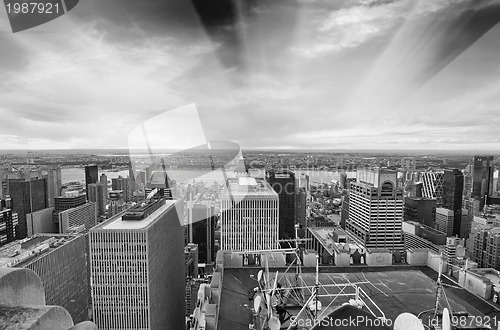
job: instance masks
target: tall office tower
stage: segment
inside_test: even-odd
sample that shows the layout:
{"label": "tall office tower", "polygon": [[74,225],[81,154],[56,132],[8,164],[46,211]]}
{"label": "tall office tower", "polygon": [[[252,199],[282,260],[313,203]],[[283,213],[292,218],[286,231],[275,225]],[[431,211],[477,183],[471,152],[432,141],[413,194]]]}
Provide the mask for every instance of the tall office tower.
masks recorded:
{"label": "tall office tower", "polygon": [[356,182],[351,182],[350,186],[348,218],[345,225],[347,230],[359,238],[367,248],[383,248],[395,251],[403,250],[402,231],[403,209],[404,209],[403,192],[402,188],[397,187],[397,172],[392,170],[382,169],[362,169],[357,171],[357,178]]}
{"label": "tall office tower", "polygon": [[404,220],[418,222],[425,225],[433,228],[435,224],[436,220],[436,199],[421,197],[406,197],[404,205]]}
{"label": "tall office tower", "polygon": [[[296,201],[295,190],[295,177],[294,173],[288,170],[282,170],[280,171],[268,171],[266,174],[266,179],[269,184],[276,192],[279,198],[279,239],[295,239],[295,205]],[[284,247],[290,247],[291,242],[285,242],[281,245]]]}
{"label": "tall office tower", "polygon": [[86,196],[77,191],[68,191],[70,192],[65,192],[63,196],[56,197],[55,200],[54,212],[59,212],[73,208],[82,205],[86,203]]}
{"label": "tall office tower", "polygon": [[497,170],[496,188],[497,196],[499,196],[500,194],[500,170]]}
{"label": "tall office tower", "polygon": [[442,207],[443,188],[444,176],[444,171],[431,171],[429,172],[425,172],[421,173],[422,185],[422,193],[423,197],[431,198],[435,198],[437,203],[437,207]]}
{"label": "tall office tower", "polygon": [[442,207],[448,209],[452,210],[454,215],[453,226],[452,236],[460,236],[461,227],[462,211],[463,188],[464,186],[464,176],[462,172],[456,168],[452,170],[445,170],[443,178],[443,184]]}
{"label": "tall office tower", "polygon": [[436,211],[436,229],[445,233],[448,237],[453,236],[455,218],[454,211],[449,209],[443,208],[437,208]]}
{"label": "tall office tower", "polygon": [[89,201],[94,202],[97,204],[97,210],[98,216],[102,216],[106,214],[107,197],[107,191],[106,186],[103,185],[99,183],[94,183],[96,184],[89,184],[87,193],[88,199]]}
{"label": "tall office tower", "polygon": [[279,199],[278,195],[265,180],[249,177],[229,178],[221,197],[222,201],[221,210],[221,250],[236,251],[274,249],[278,249],[279,213],[278,205]]}
{"label": "tall office tower", "polygon": [[26,215],[30,213],[38,211],[47,208],[48,203],[47,194],[47,178],[31,178],[29,179],[9,179],[8,182],[9,190],[12,201],[12,211],[18,214],[19,228],[18,235],[18,239],[26,238],[28,233]]}
{"label": "tall office tower", "polygon": [[107,188],[108,186],[108,179],[107,177],[103,172],[99,178],[99,183]]}
{"label": "tall office tower", "polygon": [[85,166],[85,179],[86,187],[85,185],[86,190],[87,200],[89,195],[88,190],[88,185],[91,184],[97,183],[99,179],[98,174],[98,166],[96,165],[88,165],[90,166]]}
{"label": "tall office tower", "polygon": [[47,171],[47,176],[46,174],[47,182],[48,205],[48,207],[54,207],[55,203],[54,198],[60,196],[62,184],[61,168],[49,168]]}
{"label": "tall office tower", "polygon": [[103,186],[105,191],[104,194],[107,201],[108,185],[108,180],[107,176],[103,173],[99,178],[99,183]]}
{"label": "tall office tower", "polygon": [[13,242],[0,249],[0,267],[14,267],[31,269],[39,276],[45,290],[46,305],[55,305],[64,307],[71,315],[75,324],[89,319],[89,290],[85,254],[85,237],[81,235],[37,234],[27,239]]}
{"label": "tall office tower", "polygon": [[144,190],[144,189],[146,186],[147,177],[146,175],[146,171],[142,170],[136,170],[135,175],[135,181],[136,185],[135,189],[140,190]]}
{"label": "tall office tower", "polygon": [[464,180],[463,197],[464,199],[468,198],[467,199],[471,197],[472,191],[472,173],[465,171],[464,172]]}
{"label": "tall office tower", "polygon": [[340,212],[341,218],[341,226],[344,230],[346,228],[346,224],[349,218],[349,194],[342,196],[341,208]]}
{"label": "tall office tower", "polygon": [[12,212],[11,198],[6,198],[4,199],[0,199],[0,246],[4,245],[11,242],[15,240],[17,236],[18,226],[18,219],[17,214]]}
{"label": "tall office tower", "polygon": [[133,182],[132,182],[130,177],[124,178],[121,176],[117,177],[119,178],[113,178],[112,181],[112,190],[122,190],[124,193],[124,200],[127,202],[132,200],[133,188]]}
{"label": "tall office tower", "polygon": [[192,239],[191,243],[197,244],[198,248],[199,262],[204,263],[211,263],[215,261],[215,228],[217,220],[217,216],[215,214],[215,208],[200,204],[194,204],[190,211],[192,214],[192,235],[189,235]]}
{"label": "tall office tower", "polygon": [[121,190],[113,190],[109,191],[109,201],[110,201],[107,212],[107,217],[110,218],[121,212],[125,209],[126,205],[124,200],[123,197],[123,191]]}
{"label": "tall office tower", "polygon": [[480,268],[493,268],[500,271],[500,228],[486,225],[475,225],[471,230],[471,231],[467,247],[471,252],[473,261],[477,262]]}
{"label": "tall office tower", "polygon": [[471,228],[471,224],[473,217],[473,216],[470,210],[463,208],[462,211],[461,226],[460,233],[459,237],[461,238],[468,239]]}
{"label": "tall office tower", "polygon": [[307,192],[305,188],[296,186],[296,190],[295,197],[296,197],[295,204],[295,224],[299,224],[303,227],[307,226],[306,216],[307,208]]}
{"label": "tall office tower", "polygon": [[487,199],[493,195],[493,174],[494,170],[493,163],[493,156],[474,156],[473,168],[472,173],[472,192],[471,197],[479,203],[477,212],[475,209],[475,213],[482,212],[484,205],[489,203]]}
{"label": "tall office tower", "polygon": [[173,184],[166,172],[162,171],[152,172],[150,179],[147,184],[147,189],[158,189],[158,195],[167,199],[172,199],[173,197],[171,188],[173,187]]}
{"label": "tall office tower", "polygon": [[90,230],[90,256],[92,287],[93,320],[100,329],[184,329],[184,320],[185,274],[183,229],[176,208],[183,208],[180,201],[160,199],[151,201],[144,206],[137,206],[113,217]]}

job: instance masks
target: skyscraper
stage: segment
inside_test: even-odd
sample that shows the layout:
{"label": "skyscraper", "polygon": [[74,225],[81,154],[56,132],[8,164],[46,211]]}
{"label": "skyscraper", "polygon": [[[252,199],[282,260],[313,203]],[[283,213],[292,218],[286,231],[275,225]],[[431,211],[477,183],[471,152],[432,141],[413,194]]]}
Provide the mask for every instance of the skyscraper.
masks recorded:
{"label": "skyscraper", "polygon": [[48,207],[53,207],[55,202],[54,203],[54,198],[60,196],[60,195],[62,184],[61,168],[51,168],[47,170],[47,185],[48,203]]}
{"label": "skyscraper", "polygon": [[194,204],[193,208],[191,209],[193,222],[192,225],[192,242],[190,242],[198,245],[199,262],[204,263],[210,263],[215,261],[215,228],[217,220],[215,213],[214,207],[208,207],[202,204]]}
{"label": "skyscraper", "polygon": [[184,329],[184,319],[185,274],[183,229],[176,208],[182,207],[179,201],[160,199],[119,214],[102,223],[90,230],[90,257],[92,285],[92,296],[94,321],[101,329]]}
{"label": "skyscraper", "polygon": [[96,165],[88,165],[90,166],[85,166],[85,174],[86,190],[87,200],[89,195],[88,190],[88,185],[91,184],[97,183],[99,179],[98,174],[98,166]]}
{"label": "skyscraper", "polygon": [[462,205],[464,182],[464,176],[462,172],[456,168],[452,170],[444,170],[443,184],[442,207],[453,211],[454,220],[453,221],[453,227],[452,236],[460,236],[462,213]]}
{"label": "skyscraper", "polygon": [[443,188],[444,176],[444,171],[430,171],[421,173],[422,185],[422,197],[432,198],[436,199],[437,207],[442,207]]}
{"label": "skyscraper", "polygon": [[279,224],[278,195],[265,180],[248,177],[239,177],[241,178],[230,179],[227,181],[225,190],[222,194],[221,233],[221,250],[237,251],[271,249],[278,249],[278,230]]}
{"label": "skyscraper", "polygon": [[113,178],[112,181],[112,190],[122,190],[124,195],[124,200],[127,202],[132,200],[133,188],[133,182],[130,177],[124,178],[121,176],[117,177],[119,178]]}
{"label": "skyscraper", "polygon": [[[294,173],[288,170],[284,170],[280,171],[268,171],[266,174],[266,179],[270,185],[276,192],[279,198],[279,239],[290,239],[295,238],[295,206],[296,202],[295,189],[295,177]],[[289,243],[283,246],[289,247]]]}
{"label": "skyscraper", "polygon": [[106,214],[107,196],[107,191],[106,186],[103,185],[99,183],[94,183],[96,184],[89,184],[87,189],[88,189],[87,193],[88,199],[89,201],[94,202],[97,204],[97,208],[98,216],[102,216]]}
{"label": "skyscraper", "polygon": [[397,172],[392,170],[382,169],[362,169],[357,171],[357,181],[350,184],[349,203],[348,218],[345,225],[347,230],[361,240],[367,248],[385,248],[394,251],[403,249],[402,232],[403,208],[403,192],[402,188],[397,187]]}
{"label": "skyscraper", "polygon": [[475,210],[476,215],[483,210],[484,205],[488,203],[487,199],[492,196],[493,192],[493,174],[494,170],[493,163],[493,156],[474,156],[473,162],[472,179],[472,192],[471,196],[474,200],[478,202],[478,210]]}
{"label": "skyscraper", "polygon": [[26,214],[34,212],[47,208],[48,204],[47,191],[47,178],[31,178],[29,179],[9,179],[8,182],[9,190],[12,201],[12,208],[13,212],[18,214],[19,228],[18,239],[26,238],[28,233],[27,227]]}
{"label": "skyscraper", "polygon": [[15,240],[17,236],[18,226],[18,218],[17,214],[12,212],[11,205],[11,201],[10,197],[5,199],[0,199],[0,246],[4,245]]}
{"label": "skyscraper", "polygon": [[434,227],[436,219],[436,199],[431,198],[419,197],[406,197],[404,205],[404,221],[415,221],[430,227]]}
{"label": "skyscraper", "polygon": [[55,200],[55,207],[54,211],[56,212],[60,212],[66,210],[82,205],[86,203],[86,200],[85,195],[81,194],[77,191],[69,191],[71,192],[67,192],[62,196],[56,197]]}

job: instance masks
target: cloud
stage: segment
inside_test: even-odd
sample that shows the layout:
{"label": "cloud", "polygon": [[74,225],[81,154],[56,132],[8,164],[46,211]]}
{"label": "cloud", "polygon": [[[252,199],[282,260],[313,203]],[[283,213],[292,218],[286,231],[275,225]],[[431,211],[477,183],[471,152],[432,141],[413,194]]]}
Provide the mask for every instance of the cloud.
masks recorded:
{"label": "cloud", "polygon": [[[208,42],[192,44],[170,37],[163,38],[155,37],[140,40],[134,44],[112,43],[96,26],[95,21],[85,24],[71,25],[66,21],[71,34],[59,33],[43,38],[28,34],[10,40],[21,48],[26,61],[22,67],[10,71],[10,59],[1,57],[0,67],[7,71],[2,77],[2,87],[0,95],[2,102],[1,114],[7,118],[15,116],[16,120],[0,122],[0,131],[16,132],[18,136],[28,139],[40,138],[59,142],[79,139],[86,142],[86,146],[95,147],[96,141],[100,141],[102,147],[120,145],[126,134],[123,124],[127,122],[132,125],[134,121],[140,120],[142,112],[181,105],[186,101],[168,86],[171,82],[195,66],[203,55],[212,51],[217,46]],[[63,127],[71,127],[68,131]]]}

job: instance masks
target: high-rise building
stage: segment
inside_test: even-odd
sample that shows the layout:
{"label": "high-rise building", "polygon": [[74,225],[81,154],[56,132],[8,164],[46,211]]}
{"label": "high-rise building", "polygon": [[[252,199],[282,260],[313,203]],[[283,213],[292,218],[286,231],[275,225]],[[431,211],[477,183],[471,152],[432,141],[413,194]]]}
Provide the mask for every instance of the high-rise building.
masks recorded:
{"label": "high-rise building", "polygon": [[453,226],[452,236],[460,236],[461,227],[462,211],[463,190],[464,184],[464,176],[462,172],[456,168],[452,170],[445,170],[443,178],[443,184],[442,207],[452,210],[454,215]]}
{"label": "high-rise building", "polygon": [[107,196],[107,186],[105,186],[99,183],[94,183],[96,184],[89,184],[87,193],[88,199],[88,200],[97,204],[97,208],[98,216],[102,216],[106,214]]}
{"label": "high-rise building", "polygon": [[48,203],[48,207],[54,207],[55,203],[54,198],[60,196],[62,184],[61,168],[51,168],[47,170],[47,187]]}
{"label": "high-rise building", "polygon": [[221,250],[238,251],[253,250],[274,249],[278,249],[278,232],[279,222],[278,195],[265,180],[251,177],[239,177],[241,178],[229,179],[226,184],[226,187],[222,194],[221,233]]}
{"label": "high-rise building", "polygon": [[183,229],[178,216],[177,208],[182,208],[181,201],[159,199],[119,214],[100,224],[90,230],[90,257],[92,285],[93,320],[100,329],[183,329],[184,323],[185,274]]}
{"label": "high-rise building", "polygon": [[137,170],[135,173],[135,181],[136,185],[135,189],[140,190],[144,190],[145,186],[146,188],[146,184],[147,178],[146,171],[142,170]]}
{"label": "high-rise building", "polygon": [[100,175],[99,182],[104,188],[105,203],[107,203],[108,187],[108,181],[107,177],[104,173]]}
{"label": "high-rise building", "polygon": [[0,246],[4,245],[11,242],[15,240],[17,236],[18,226],[18,217],[16,213],[13,213],[11,207],[12,207],[10,198],[6,198],[4,199],[0,199]]}
{"label": "high-rise building", "polygon": [[[296,199],[295,192],[295,177],[294,173],[288,170],[282,170],[280,171],[268,171],[266,174],[266,179],[270,186],[275,190],[278,195],[279,201],[279,239],[295,239],[295,217],[296,219],[295,210]],[[290,247],[289,243],[284,243],[283,247]]]}
{"label": "high-rise building", "polygon": [[436,211],[436,229],[437,229],[443,232],[448,236],[453,236],[454,222],[455,217],[454,215],[454,211],[449,209],[443,208],[437,208]]}
{"label": "high-rise building", "polygon": [[478,266],[482,268],[493,268],[500,271],[500,228],[489,225],[477,225],[477,224],[472,227],[467,247],[472,256],[472,260],[478,263]]}
{"label": "high-rise building", "polygon": [[444,171],[431,171],[427,172],[421,172],[422,186],[422,193],[423,197],[432,198],[436,199],[437,207],[442,207],[443,189],[444,175]]}
{"label": "high-rise building", "polygon": [[48,204],[47,191],[47,178],[31,178],[29,179],[9,179],[8,182],[10,196],[12,200],[12,211],[18,214],[19,228],[18,235],[18,239],[26,238],[28,234],[26,214],[38,211],[47,208]]}
{"label": "high-rise building", "polygon": [[85,179],[86,187],[85,185],[87,198],[88,200],[89,190],[88,185],[91,184],[97,183],[99,179],[98,174],[98,166],[96,165],[88,165],[90,166],[85,166]]}
{"label": "high-rise building", "polygon": [[296,196],[295,207],[295,223],[301,225],[302,227],[306,227],[307,225],[306,217],[307,207],[307,192],[305,188],[301,187],[296,187],[296,191],[295,198]]}
{"label": "high-rise building", "polygon": [[419,197],[406,197],[404,207],[404,220],[418,222],[425,225],[433,228],[435,224],[436,220],[436,199],[431,198]]}
{"label": "high-rise building", "polygon": [[124,210],[126,206],[126,204],[123,197],[123,191],[121,190],[112,190],[110,191],[109,192],[109,200],[110,202],[107,211],[107,217],[110,218]]}
{"label": "high-rise building", "polygon": [[14,267],[31,269],[40,277],[45,291],[46,305],[55,305],[64,307],[71,315],[75,323],[89,320],[89,289],[87,273],[85,250],[85,237],[81,235],[37,234],[29,238],[19,241],[15,241],[5,246],[0,249],[0,267]]}
{"label": "high-rise building", "polygon": [[117,177],[119,178],[113,178],[112,181],[112,190],[122,190],[124,194],[124,200],[127,202],[132,200],[133,195],[133,182],[130,177],[124,178],[121,176]]}
{"label": "high-rise building", "polygon": [[194,204],[193,208],[191,209],[193,222],[192,223],[192,242],[198,246],[198,258],[200,263],[211,263],[215,261],[215,228],[217,220],[214,207],[209,207],[202,204]]}
{"label": "high-rise building", "polygon": [[366,248],[383,248],[395,251],[403,250],[402,227],[404,203],[403,198],[403,189],[397,186],[397,172],[392,170],[382,169],[360,169],[357,173],[357,181],[350,183],[349,204],[348,218],[345,225],[347,230],[352,234],[358,237],[364,244]]}
{"label": "high-rise building", "polygon": [[77,191],[64,192],[66,193],[62,196],[60,196],[55,198],[55,202],[54,211],[59,212],[73,208],[77,207],[86,203],[86,199],[85,195],[81,194]]}
{"label": "high-rise building", "polygon": [[472,193],[471,197],[475,200],[479,202],[479,207],[476,213],[481,212],[485,204],[489,204],[487,199],[493,195],[493,176],[494,172],[493,161],[493,156],[474,156],[473,162],[472,179]]}

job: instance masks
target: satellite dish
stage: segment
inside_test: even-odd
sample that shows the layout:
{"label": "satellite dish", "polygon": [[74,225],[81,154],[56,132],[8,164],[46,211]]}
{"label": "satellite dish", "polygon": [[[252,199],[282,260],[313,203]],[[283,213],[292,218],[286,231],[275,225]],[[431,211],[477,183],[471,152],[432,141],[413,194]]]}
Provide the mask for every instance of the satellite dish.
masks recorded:
{"label": "satellite dish", "polygon": [[263,275],[263,271],[261,269],[258,273],[257,278],[257,279],[260,283],[261,280]]}
{"label": "satellite dish", "polygon": [[281,326],[281,322],[279,320],[276,316],[272,316],[269,320],[268,323],[268,327],[269,325],[270,330],[280,330]]}
{"label": "satellite dish", "polygon": [[254,299],[254,309],[255,313],[258,313],[259,311],[262,300],[262,296],[258,295],[256,295]]}
{"label": "satellite dish", "polygon": [[424,327],[421,320],[416,316],[410,313],[403,313],[399,315],[398,315],[394,323],[394,330],[424,330]]}
{"label": "satellite dish", "polygon": [[446,307],[443,309],[442,320],[442,330],[451,330],[450,314],[448,309]]}

